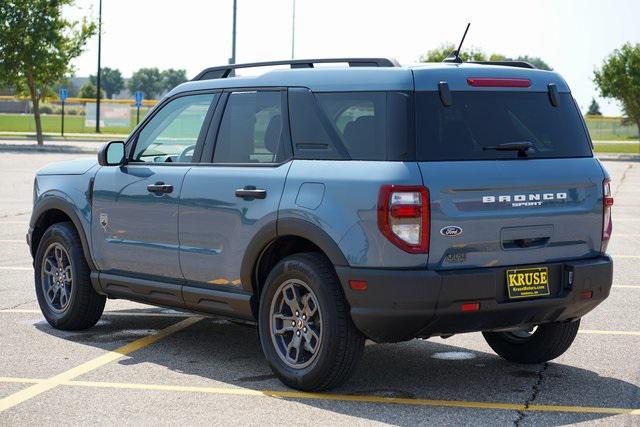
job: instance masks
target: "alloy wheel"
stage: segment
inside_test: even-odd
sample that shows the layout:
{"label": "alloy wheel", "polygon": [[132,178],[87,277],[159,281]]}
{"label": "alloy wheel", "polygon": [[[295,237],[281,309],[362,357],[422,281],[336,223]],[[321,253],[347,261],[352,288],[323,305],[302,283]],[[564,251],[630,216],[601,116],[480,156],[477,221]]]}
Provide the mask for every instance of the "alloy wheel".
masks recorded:
{"label": "alloy wheel", "polygon": [[63,312],[69,305],[71,298],[72,281],[73,273],[71,261],[67,251],[61,243],[52,243],[46,250],[42,261],[41,274],[41,284],[46,302],[50,309],[58,313]]}
{"label": "alloy wheel", "polygon": [[281,284],[273,297],[269,314],[271,339],[281,360],[288,366],[297,369],[301,369],[310,365],[319,353],[322,337],[322,317],[317,298],[309,286],[301,280],[295,279],[290,279]]}

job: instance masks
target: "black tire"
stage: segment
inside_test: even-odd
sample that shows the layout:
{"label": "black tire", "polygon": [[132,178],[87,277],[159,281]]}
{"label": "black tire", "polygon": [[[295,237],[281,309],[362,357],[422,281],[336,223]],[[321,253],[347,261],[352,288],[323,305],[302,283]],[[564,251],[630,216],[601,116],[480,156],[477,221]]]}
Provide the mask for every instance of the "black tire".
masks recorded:
{"label": "black tire", "polygon": [[[49,324],[56,329],[65,330],[80,330],[92,327],[97,323],[102,314],[106,300],[105,296],[99,294],[93,289],[90,278],[90,271],[84,255],[81,242],[77,232],[72,223],[68,222],[54,224],[46,230],[39,243],[34,262],[34,273],[36,294],[41,311]],[[47,279],[43,279],[43,265],[45,256],[52,247],[62,247],[71,267],[71,282],[68,300],[63,307],[54,307],[54,303],[50,302],[45,295],[45,288],[48,284]]]}
{"label": "black tire", "polygon": [[[263,351],[273,371],[285,385],[298,389],[308,391],[319,391],[335,387],[342,383],[352,374],[362,354],[365,340],[363,336],[356,328],[351,319],[348,304],[332,265],[321,253],[300,253],[288,257],[280,261],[273,269],[266,280],[260,299],[258,330]],[[272,337],[271,309],[280,294],[279,290],[290,281],[298,281],[304,283],[317,302],[321,319],[315,318],[322,328],[320,338],[316,343],[315,355],[308,358],[308,366],[298,368],[287,365],[276,345],[276,333]]]}
{"label": "black tire", "polygon": [[542,324],[534,332],[527,337],[508,332],[483,332],[485,340],[496,353],[508,361],[525,364],[531,364],[547,362],[560,356],[571,346],[577,334],[580,324],[580,320],[570,322]]}

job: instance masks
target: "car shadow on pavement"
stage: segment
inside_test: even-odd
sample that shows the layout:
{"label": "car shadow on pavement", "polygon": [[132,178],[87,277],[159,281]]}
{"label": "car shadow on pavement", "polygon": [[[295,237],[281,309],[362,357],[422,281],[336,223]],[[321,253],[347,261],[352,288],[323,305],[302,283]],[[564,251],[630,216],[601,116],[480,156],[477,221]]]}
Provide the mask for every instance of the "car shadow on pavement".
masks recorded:
{"label": "car shadow on pavement", "polygon": [[[632,383],[600,375],[589,370],[553,362],[533,365],[520,365],[507,362],[494,354],[446,344],[442,341],[414,340],[405,343],[368,345],[357,370],[347,383],[328,393],[456,401],[636,408],[640,406],[640,388]],[[163,384],[187,386],[222,387],[229,385],[259,390],[288,390],[272,373],[262,353],[255,328],[215,319],[205,319],[150,346],[134,352],[115,363],[100,381],[150,383],[155,374]],[[35,323],[35,327],[42,332],[76,343],[110,350],[176,322],[180,317],[106,316],[94,327],[85,331],[69,332],[55,330],[44,321]],[[397,413],[409,411],[417,416],[426,416],[437,408],[417,405],[384,405],[386,410],[372,410],[371,406],[379,404],[309,399],[292,399],[311,406],[372,421],[402,422]],[[561,413],[545,413],[545,423],[556,424],[594,420],[612,416],[604,413]],[[514,421],[525,414],[513,411]],[[159,369],[150,373],[156,367],[171,369],[171,373]]]}

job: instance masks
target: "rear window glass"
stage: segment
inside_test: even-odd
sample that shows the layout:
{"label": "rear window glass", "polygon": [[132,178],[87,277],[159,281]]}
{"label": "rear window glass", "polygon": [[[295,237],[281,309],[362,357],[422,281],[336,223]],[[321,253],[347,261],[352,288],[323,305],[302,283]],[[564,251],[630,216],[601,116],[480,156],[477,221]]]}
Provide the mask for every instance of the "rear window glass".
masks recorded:
{"label": "rear window glass", "polygon": [[559,103],[557,107],[552,106],[547,93],[533,92],[452,92],[453,106],[444,107],[437,92],[416,92],[417,155],[419,160],[485,160],[518,158],[518,151],[499,151],[494,148],[501,144],[530,142],[532,148],[526,157],[536,158],[592,157],[590,145],[579,113],[570,94],[566,93],[559,94]]}

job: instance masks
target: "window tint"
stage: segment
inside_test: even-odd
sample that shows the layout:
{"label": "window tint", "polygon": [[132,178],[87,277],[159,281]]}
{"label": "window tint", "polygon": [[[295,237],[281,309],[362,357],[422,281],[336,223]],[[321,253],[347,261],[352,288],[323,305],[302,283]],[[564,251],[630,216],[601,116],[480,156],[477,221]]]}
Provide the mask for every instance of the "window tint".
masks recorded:
{"label": "window tint", "polygon": [[396,160],[409,160],[415,158],[415,145],[413,137],[413,108],[412,95],[405,92],[319,92],[313,93],[306,89],[289,89],[289,106],[291,121],[291,131],[296,158],[311,159]]}
{"label": "window tint", "polygon": [[518,151],[498,151],[487,147],[495,147],[500,144],[516,142],[529,142],[534,146],[528,157],[534,158],[587,157],[592,156],[588,139],[578,111],[570,94],[566,93],[559,94],[560,102],[557,107],[552,106],[546,93],[522,92],[491,92],[467,91],[469,92],[452,92],[453,106],[443,107],[437,92],[416,93],[417,152],[419,160],[456,160],[509,159],[518,158]]}
{"label": "window tint", "polygon": [[318,159],[331,160],[348,158],[346,151],[336,132],[332,129],[325,115],[319,107],[313,93],[307,89],[293,88],[289,90],[289,105],[291,134],[294,145],[295,158],[306,159]]}
{"label": "window tint", "polygon": [[167,104],[157,113],[151,119],[139,133],[132,158],[133,161],[142,162],[191,162],[195,150],[199,135],[207,113],[213,100],[219,94],[204,94],[179,97]]}
{"label": "window tint", "polygon": [[387,104],[386,100],[387,94],[383,92],[342,92],[340,93],[317,93],[316,95],[325,113],[350,155],[352,159],[369,160],[382,160],[386,159],[387,122],[386,117]]}
{"label": "window tint", "polygon": [[278,91],[260,91],[256,92],[235,92],[230,94],[227,103],[219,129],[214,155],[214,163],[276,163],[284,160],[287,152],[283,135],[282,104],[282,94]]}

